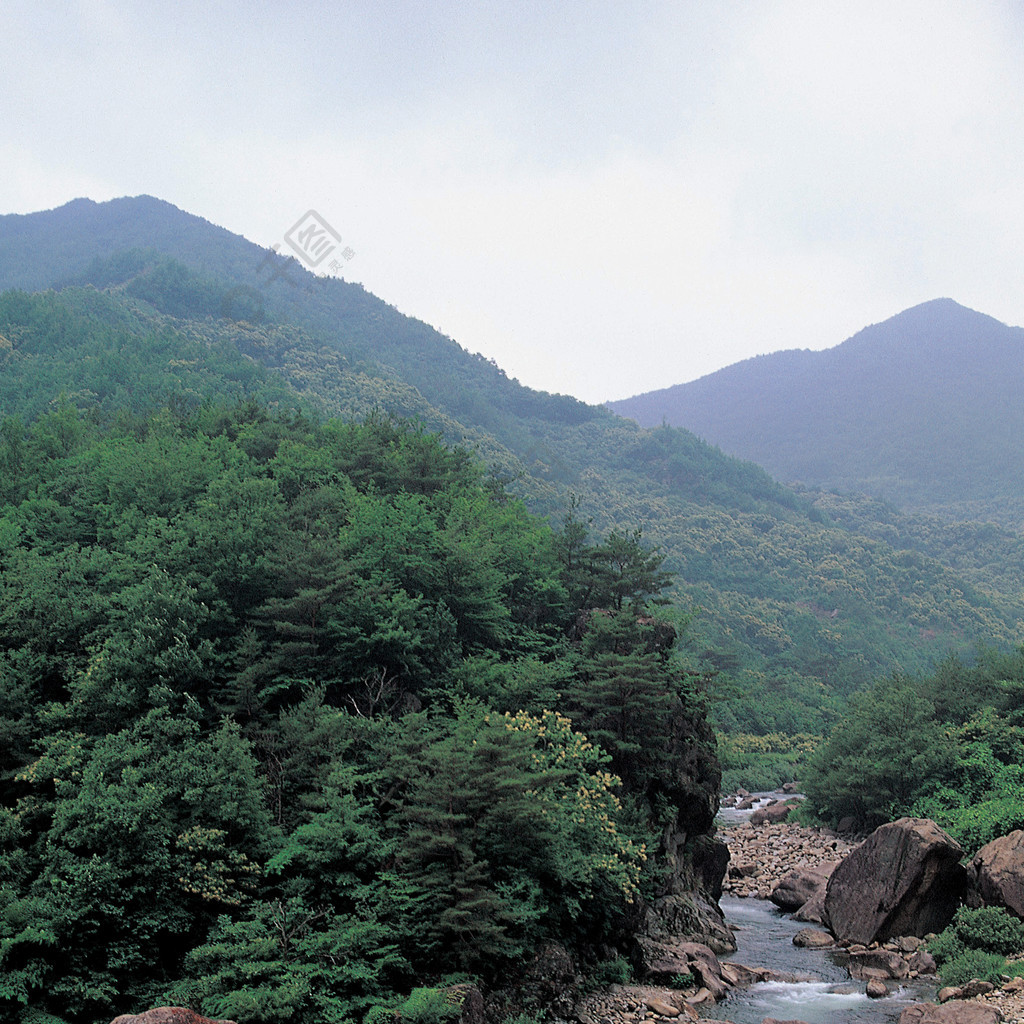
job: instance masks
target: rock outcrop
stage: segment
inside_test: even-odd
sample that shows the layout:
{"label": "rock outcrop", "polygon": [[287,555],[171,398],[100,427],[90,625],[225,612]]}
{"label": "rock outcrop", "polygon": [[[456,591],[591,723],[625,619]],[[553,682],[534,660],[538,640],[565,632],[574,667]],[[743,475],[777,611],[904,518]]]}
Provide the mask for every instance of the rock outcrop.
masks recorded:
{"label": "rock outcrop", "polygon": [[941,931],[949,924],[966,889],[966,870],[959,864],[963,849],[948,835],[929,819],[903,818],[878,828],[832,872],[827,885],[825,901],[825,919],[833,934],[841,941],[869,944],[896,936],[920,936]]}
{"label": "rock outcrop", "polygon": [[978,892],[986,904],[1005,907],[1019,917],[1024,918],[1024,831],[1017,830],[994,840],[981,848],[970,863],[969,874],[972,887]]}

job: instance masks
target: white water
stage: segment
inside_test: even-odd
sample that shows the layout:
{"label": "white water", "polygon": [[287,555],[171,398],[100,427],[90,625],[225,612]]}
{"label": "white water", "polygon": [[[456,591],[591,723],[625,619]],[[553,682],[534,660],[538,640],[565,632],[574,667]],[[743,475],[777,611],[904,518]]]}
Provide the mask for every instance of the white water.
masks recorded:
{"label": "white water", "polygon": [[886,1024],[896,1020],[908,1004],[934,998],[935,985],[915,981],[892,991],[890,997],[880,1000],[868,999],[863,982],[853,981],[829,951],[806,949],[793,946],[792,937],[807,924],[793,921],[768,902],[749,898],[723,897],[721,905],[728,922],[737,927],[737,952],[723,959],[755,967],[767,967],[801,980],[760,983],[734,992],[728,999],[714,1007],[702,1008],[702,1017],[732,1020],[736,1024],[760,1024],[766,1016],[783,1020],[798,1019],[809,1024]]}

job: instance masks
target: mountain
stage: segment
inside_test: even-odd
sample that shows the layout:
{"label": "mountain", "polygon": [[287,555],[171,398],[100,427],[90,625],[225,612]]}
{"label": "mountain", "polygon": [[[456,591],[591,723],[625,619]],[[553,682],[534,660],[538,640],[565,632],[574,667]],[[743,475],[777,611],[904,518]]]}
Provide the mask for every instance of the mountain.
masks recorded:
{"label": "mountain", "polygon": [[663,426],[648,430],[601,407],[523,387],[491,362],[349,282],[316,277],[281,256],[154,198],[136,197],[97,204],[84,199],[38,214],[0,217],[0,291],[9,288],[0,307],[0,414],[27,422],[51,413],[60,396],[89,419],[113,423],[124,409],[143,414],[165,407],[184,415],[216,398],[258,402],[319,417],[365,418],[375,411],[415,418],[451,443],[470,447],[501,483],[560,528],[568,509],[597,536],[641,528],[645,542],[658,545],[677,581],[671,595],[697,667],[709,683],[717,724],[734,732],[821,732],[851,692],[891,670],[925,671],[951,649],[966,650],[981,642],[1012,646],[1024,632],[1024,554],[1014,532],[996,531],[986,538],[984,562],[972,556],[972,545],[886,507],[850,504],[784,487],[758,466],[726,455],[686,430]]}
{"label": "mountain", "polygon": [[882,323],[868,327],[836,347],[822,351],[790,350],[746,360],[695,381],[607,404],[612,409],[649,427],[664,422],[689,429],[730,454],[757,462],[778,479],[812,488],[868,494],[909,510],[940,513],[959,520],[988,519],[1018,527],[1024,520],[1024,331],[946,299],[937,299],[907,310]]}

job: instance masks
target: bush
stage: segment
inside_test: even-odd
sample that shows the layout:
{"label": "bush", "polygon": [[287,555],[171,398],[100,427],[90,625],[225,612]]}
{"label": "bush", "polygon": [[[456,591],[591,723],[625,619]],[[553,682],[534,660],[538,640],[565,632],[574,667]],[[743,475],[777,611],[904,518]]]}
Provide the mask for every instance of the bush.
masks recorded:
{"label": "bush", "polygon": [[1006,958],[998,954],[970,948],[945,964],[940,971],[942,982],[950,986],[962,986],[974,979],[992,982],[998,984],[1007,970]]}
{"label": "bush", "polygon": [[987,906],[975,909],[961,908],[955,916],[953,925],[967,948],[979,949],[1008,956],[1024,951],[1024,923],[1008,911],[1000,907]]}
{"label": "bush", "polygon": [[596,989],[601,989],[616,984],[626,984],[632,980],[632,969],[628,961],[622,957],[617,957],[612,959],[601,961],[594,966],[590,973],[590,983]]}
{"label": "bush", "polygon": [[943,982],[948,985],[962,985],[974,978],[997,982],[1000,976],[1007,973],[1006,957],[1013,955],[1024,949],[1024,923],[1003,908],[997,907],[968,908],[964,906],[957,911],[952,922],[944,931],[928,944],[928,950],[936,959]]}

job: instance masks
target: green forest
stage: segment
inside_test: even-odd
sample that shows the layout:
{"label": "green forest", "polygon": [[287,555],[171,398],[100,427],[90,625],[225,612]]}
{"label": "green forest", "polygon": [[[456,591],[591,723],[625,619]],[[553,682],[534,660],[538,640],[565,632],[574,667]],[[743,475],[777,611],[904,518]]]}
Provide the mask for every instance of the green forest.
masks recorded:
{"label": "green forest", "polygon": [[0,724],[6,737],[0,768],[0,994],[8,1014],[25,1005],[79,1021],[173,1000],[246,1021],[356,1020],[421,988],[471,977],[493,983],[554,935],[591,964],[625,935],[631,908],[663,884],[656,855],[665,824],[684,813],[708,827],[719,780],[698,679],[676,651],[676,628],[653,612],[668,578],[637,532],[595,540],[569,510],[559,533],[529,513],[470,458],[410,423],[372,416],[360,424],[277,413],[251,399],[183,415],[167,407],[143,418],[122,411],[109,426],[90,423],[64,402],[24,426],[5,419],[0,556]]}

